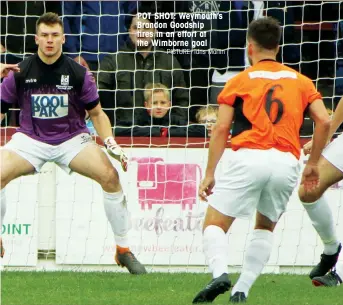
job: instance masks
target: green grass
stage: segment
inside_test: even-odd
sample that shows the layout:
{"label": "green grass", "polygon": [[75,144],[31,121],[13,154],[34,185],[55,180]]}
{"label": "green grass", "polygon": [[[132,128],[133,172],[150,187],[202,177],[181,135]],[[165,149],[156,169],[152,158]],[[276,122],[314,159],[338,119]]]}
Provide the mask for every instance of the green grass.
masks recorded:
{"label": "green grass", "polygon": [[[197,292],[205,286],[210,279],[210,274],[193,274],[179,273],[175,274],[157,273],[140,276],[133,276],[128,274],[114,273],[35,272],[3,272],[1,285],[2,299],[1,305],[117,305],[136,305],[191,304],[193,298]],[[264,275],[259,278],[250,292],[247,304],[264,305],[343,305],[343,286],[332,288],[314,288],[307,276],[285,275]],[[218,297],[213,304],[228,304],[229,293]],[[238,275],[232,275],[231,279],[236,281]]]}

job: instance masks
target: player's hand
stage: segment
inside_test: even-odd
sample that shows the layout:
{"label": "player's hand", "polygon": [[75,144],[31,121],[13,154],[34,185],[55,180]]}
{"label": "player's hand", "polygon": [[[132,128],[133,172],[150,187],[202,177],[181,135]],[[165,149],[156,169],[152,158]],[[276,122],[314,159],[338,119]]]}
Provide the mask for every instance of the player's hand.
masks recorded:
{"label": "player's hand", "polygon": [[120,147],[114,139],[113,137],[109,137],[105,139],[104,144],[107,150],[108,154],[119,162],[120,162],[122,167],[125,172],[127,171],[128,159],[121,147]]}
{"label": "player's hand", "polygon": [[19,66],[16,64],[6,64],[0,63],[0,77],[2,78],[7,76],[10,71],[17,72],[21,71],[20,70]]}
{"label": "player's hand", "polygon": [[206,176],[201,182],[199,187],[198,194],[201,200],[207,202],[207,197],[214,193],[212,191],[212,190],[215,184],[215,178],[212,176]]}
{"label": "player's hand", "polygon": [[306,164],[302,176],[301,185],[303,185],[305,190],[305,192],[312,192],[317,188],[319,187],[320,179],[319,174],[319,170],[318,165],[308,164]]}

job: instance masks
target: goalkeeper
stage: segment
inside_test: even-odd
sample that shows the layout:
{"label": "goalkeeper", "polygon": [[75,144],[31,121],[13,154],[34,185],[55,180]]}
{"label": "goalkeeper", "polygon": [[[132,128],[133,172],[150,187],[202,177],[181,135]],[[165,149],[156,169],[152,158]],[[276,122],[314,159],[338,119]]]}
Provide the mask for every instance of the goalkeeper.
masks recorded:
{"label": "goalkeeper", "polygon": [[[343,179],[343,134],[341,134],[325,148],[319,161],[318,165],[318,169],[320,180],[318,188],[308,193],[302,185],[299,190],[299,195],[316,231],[319,235],[324,245],[324,252],[318,265],[314,267],[310,274],[313,284],[318,286],[318,277],[322,277],[336,265],[342,247],[337,237],[332,212],[329,206],[324,192],[331,186]],[[341,98],[332,118],[330,132],[328,138],[328,144],[331,139],[343,121],[343,98]],[[311,153],[312,147],[312,140],[304,146],[304,151],[305,155]],[[302,176],[307,176],[305,170]],[[333,274],[327,276],[334,278]]]}
{"label": "goalkeeper", "polygon": [[125,172],[127,165],[127,158],[112,136],[112,132],[109,120],[100,105],[99,98],[93,75],[83,67],[62,53],[62,46],[65,41],[62,22],[58,15],[53,13],[46,13],[39,18],[36,24],[36,32],[35,39],[39,51],[19,64],[20,72],[10,72],[1,85],[1,121],[14,101],[18,101],[20,112],[20,127],[9,142],[1,150],[1,223],[4,217],[6,208],[5,197],[5,187],[9,182],[18,177],[40,171],[45,162],[54,162],[69,174],[73,171],[96,181],[100,184],[103,190],[104,205],[107,218],[111,225],[117,246],[115,259],[118,264],[126,268],[133,274],[147,273],[145,269],[130,251],[128,245],[129,215],[126,202],[117,172],[107,156],[93,141],[85,124],[84,115],[87,110],[97,132],[104,143],[109,154],[120,162]]}

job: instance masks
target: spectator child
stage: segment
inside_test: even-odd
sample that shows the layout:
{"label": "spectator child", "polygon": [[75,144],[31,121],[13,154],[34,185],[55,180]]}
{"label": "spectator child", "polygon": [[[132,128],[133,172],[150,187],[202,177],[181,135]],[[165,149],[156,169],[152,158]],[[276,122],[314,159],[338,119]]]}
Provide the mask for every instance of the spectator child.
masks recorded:
{"label": "spectator child", "polygon": [[199,108],[196,114],[196,119],[197,123],[206,125],[206,127],[208,134],[209,138],[211,136],[212,128],[215,123],[216,123],[217,119],[218,112],[218,108],[213,106],[205,106],[200,108]]}
{"label": "spectator child", "polygon": [[183,137],[187,136],[202,137],[205,135],[205,130],[203,126],[193,125],[189,125],[185,118],[177,114],[171,112],[171,108],[170,90],[164,85],[160,83],[148,83],[144,89],[144,107],[142,112],[134,118],[135,123],[132,128],[123,128],[119,127],[115,129],[115,134],[125,136],[123,135],[158,137],[165,137],[169,136],[174,137]]}

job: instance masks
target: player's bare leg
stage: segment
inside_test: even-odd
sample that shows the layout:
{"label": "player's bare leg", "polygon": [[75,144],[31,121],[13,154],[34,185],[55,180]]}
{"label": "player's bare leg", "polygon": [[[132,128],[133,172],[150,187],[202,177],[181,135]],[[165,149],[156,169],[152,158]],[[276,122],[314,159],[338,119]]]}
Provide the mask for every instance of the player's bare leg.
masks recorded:
{"label": "player's bare leg", "polygon": [[319,235],[324,245],[324,252],[321,256],[321,262],[315,267],[314,267],[310,274],[310,278],[319,277],[324,276],[328,271],[334,267],[338,259],[338,257],[342,247],[337,237],[336,232],[335,225],[331,209],[324,193],[329,187],[343,179],[343,173],[322,156],[319,162],[320,185],[313,193],[306,193],[302,185],[299,190],[299,196],[310,218],[315,229]]}
{"label": "player's bare leg", "polygon": [[234,287],[231,294],[230,301],[232,303],[245,303],[250,289],[262,271],[269,259],[272,249],[273,237],[273,233],[276,223],[271,221],[271,220],[257,211],[256,218],[256,222],[252,237],[246,251],[242,268],[242,271],[238,281]]}
{"label": "player's bare leg", "polygon": [[10,182],[16,178],[24,175],[31,174],[35,173],[35,168],[27,160],[20,156],[16,153],[10,150],[4,149],[0,149],[0,163],[1,185],[1,190]]}
{"label": "player's bare leg", "polygon": [[[0,227],[2,227],[3,221],[6,211],[6,203],[5,188],[7,184],[16,178],[24,175],[31,174],[35,172],[35,168],[25,159],[20,156],[16,153],[12,151],[4,149],[0,149],[0,165],[1,187],[1,192],[0,190],[1,196],[0,200],[1,202],[1,220]],[[1,250],[0,256],[3,257],[5,251],[4,251],[2,238],[0,236],[0,252]]]}
{"label": "player's bare leg", "polygon": [[118,174],[106,154],[96,145],[88,145],[72,160],[69,166],[72,170],[82,175],[90,178],[98,182],[102,186],[104,197],[104,205],[107,218],[111,225],[117,246],[117,250],[115,258],[118,265],[124,266],[133,274],[141,274],[146,273],[145,267],[137,260],[130,250],[127,234],[130,228],[130,224],[129,213],[127,209],[127,203],[120,183]]}
{"label": "player's bare leg", "polygon": [[231,286],[231,282],[228,277],[228,268],[227,264],[228,250],[228,242],[226,234],[235,219],[235,218],[222,214],[211,206],[208,206],[207,212],[205,217],[203,229],[203,240],[204,252],[209,265],[209,268],[213,275],[213,280],[201,291],[197,294],[193,301],[194,304],[211,302],[220,294],[224,293],[229,290]]}

